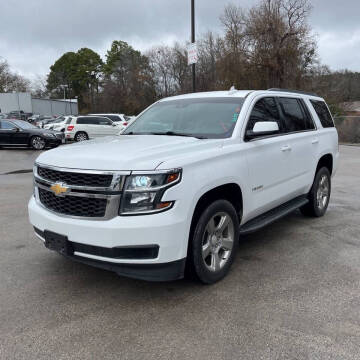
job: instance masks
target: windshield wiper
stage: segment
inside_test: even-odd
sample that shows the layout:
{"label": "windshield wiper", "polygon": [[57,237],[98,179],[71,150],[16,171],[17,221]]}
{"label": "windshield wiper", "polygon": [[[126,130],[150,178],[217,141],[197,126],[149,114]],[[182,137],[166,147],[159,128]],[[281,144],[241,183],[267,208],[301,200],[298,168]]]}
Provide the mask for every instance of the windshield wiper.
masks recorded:
{"label": "windshield wiper", "polygon": [[208,138],[203,136],[197,135],[184,133],[180,133],[171,131],[166,131],[168,132],[155,132],[150,134],[157,135],[175,136],[192,137],[200,139],[206,139]]}
{"label": "windshield wiper", "polygon": [[206,139],[208,138],[204,136],[189,134],[185,133],[181,133],[170,131],[166,131],[168,132],[147,132],[139,133],[131,132],[123,134],[125,135],[159,135],[174,136],[193,137],[199,139]]}

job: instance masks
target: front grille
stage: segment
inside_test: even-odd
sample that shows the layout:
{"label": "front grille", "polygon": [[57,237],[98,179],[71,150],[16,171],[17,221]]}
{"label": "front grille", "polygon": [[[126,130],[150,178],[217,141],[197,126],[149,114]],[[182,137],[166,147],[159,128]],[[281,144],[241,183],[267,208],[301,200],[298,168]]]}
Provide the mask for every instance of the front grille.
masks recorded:
{"label": "front grille", "polygon": [[39,198],[41,203],[48,209],[60,214],[73,216],[90,217],[104,217],[105,215],[107,203],[107,199],[101,198],[92,198],[73,196],[58,197],[51,192],[48,191],[41,188],[39,188]]}
{"label": "front grille", "polygon": [[73,172],[64,172],[46,168],[38,166],[37,171],[40,176],[45,179],[52,182],[63,182],[69,185],[92,187],[110,187],[114,175],[100,174],[79,173]]}

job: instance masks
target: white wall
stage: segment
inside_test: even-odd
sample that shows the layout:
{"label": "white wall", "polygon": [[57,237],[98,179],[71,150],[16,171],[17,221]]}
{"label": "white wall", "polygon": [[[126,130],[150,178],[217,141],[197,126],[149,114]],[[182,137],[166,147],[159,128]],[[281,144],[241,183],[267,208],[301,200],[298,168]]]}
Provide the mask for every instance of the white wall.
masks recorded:
{"label": "white wall", "polygon": [[21,110],[25,112],[32,112],[31,95],[30,93],[0,93],[0,106],[1,112],[5,113],[8,112],[13,111],[17,111]]}
{"label": "white wall", "polygon": [[32,98],[32,111],[34,114],[47,115],[78,115],[78,108],[77,103],[68,101],[63,101],[47,99],[38,99]]}

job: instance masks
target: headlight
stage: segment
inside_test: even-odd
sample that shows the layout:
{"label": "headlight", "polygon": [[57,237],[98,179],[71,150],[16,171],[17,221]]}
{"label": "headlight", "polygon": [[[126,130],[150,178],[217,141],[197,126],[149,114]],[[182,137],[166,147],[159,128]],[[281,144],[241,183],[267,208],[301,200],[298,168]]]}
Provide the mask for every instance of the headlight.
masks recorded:
{"label": "headlight", "polygon": [[44,133],[42,134],[46,137],[50,137],[48,138],[52,137],[55,137],[55,135],[51,133]]}
{"label": "headlight", "polygon": [[168,209],[172,207],[174,203],[173,201],[162,202],[161,200],[163,195],[166,190],[177,183],[181,180],[181,169],[173,169],[175,170],[163,171],[158,171],[147,174],[139,174],[128,176],[125,182],[123,195],[119,211],[119,215],[130,215],[152,213],[160,212]]}

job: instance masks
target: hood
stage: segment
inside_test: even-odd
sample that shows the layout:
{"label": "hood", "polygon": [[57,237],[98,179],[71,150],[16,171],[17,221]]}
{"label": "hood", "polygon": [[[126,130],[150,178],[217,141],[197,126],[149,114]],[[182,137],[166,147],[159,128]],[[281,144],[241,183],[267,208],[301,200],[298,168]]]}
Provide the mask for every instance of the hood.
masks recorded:
{"label": "hood", "polygon": [[61,167],[95,170],[154,170],[164,161],[196,152],[222,146],[223,141],[220,139],[199,139],[188,137],[147,135],[122,135],[118,136],[107,137],[59,147],[41,154],[36,161],[43,164]]}

